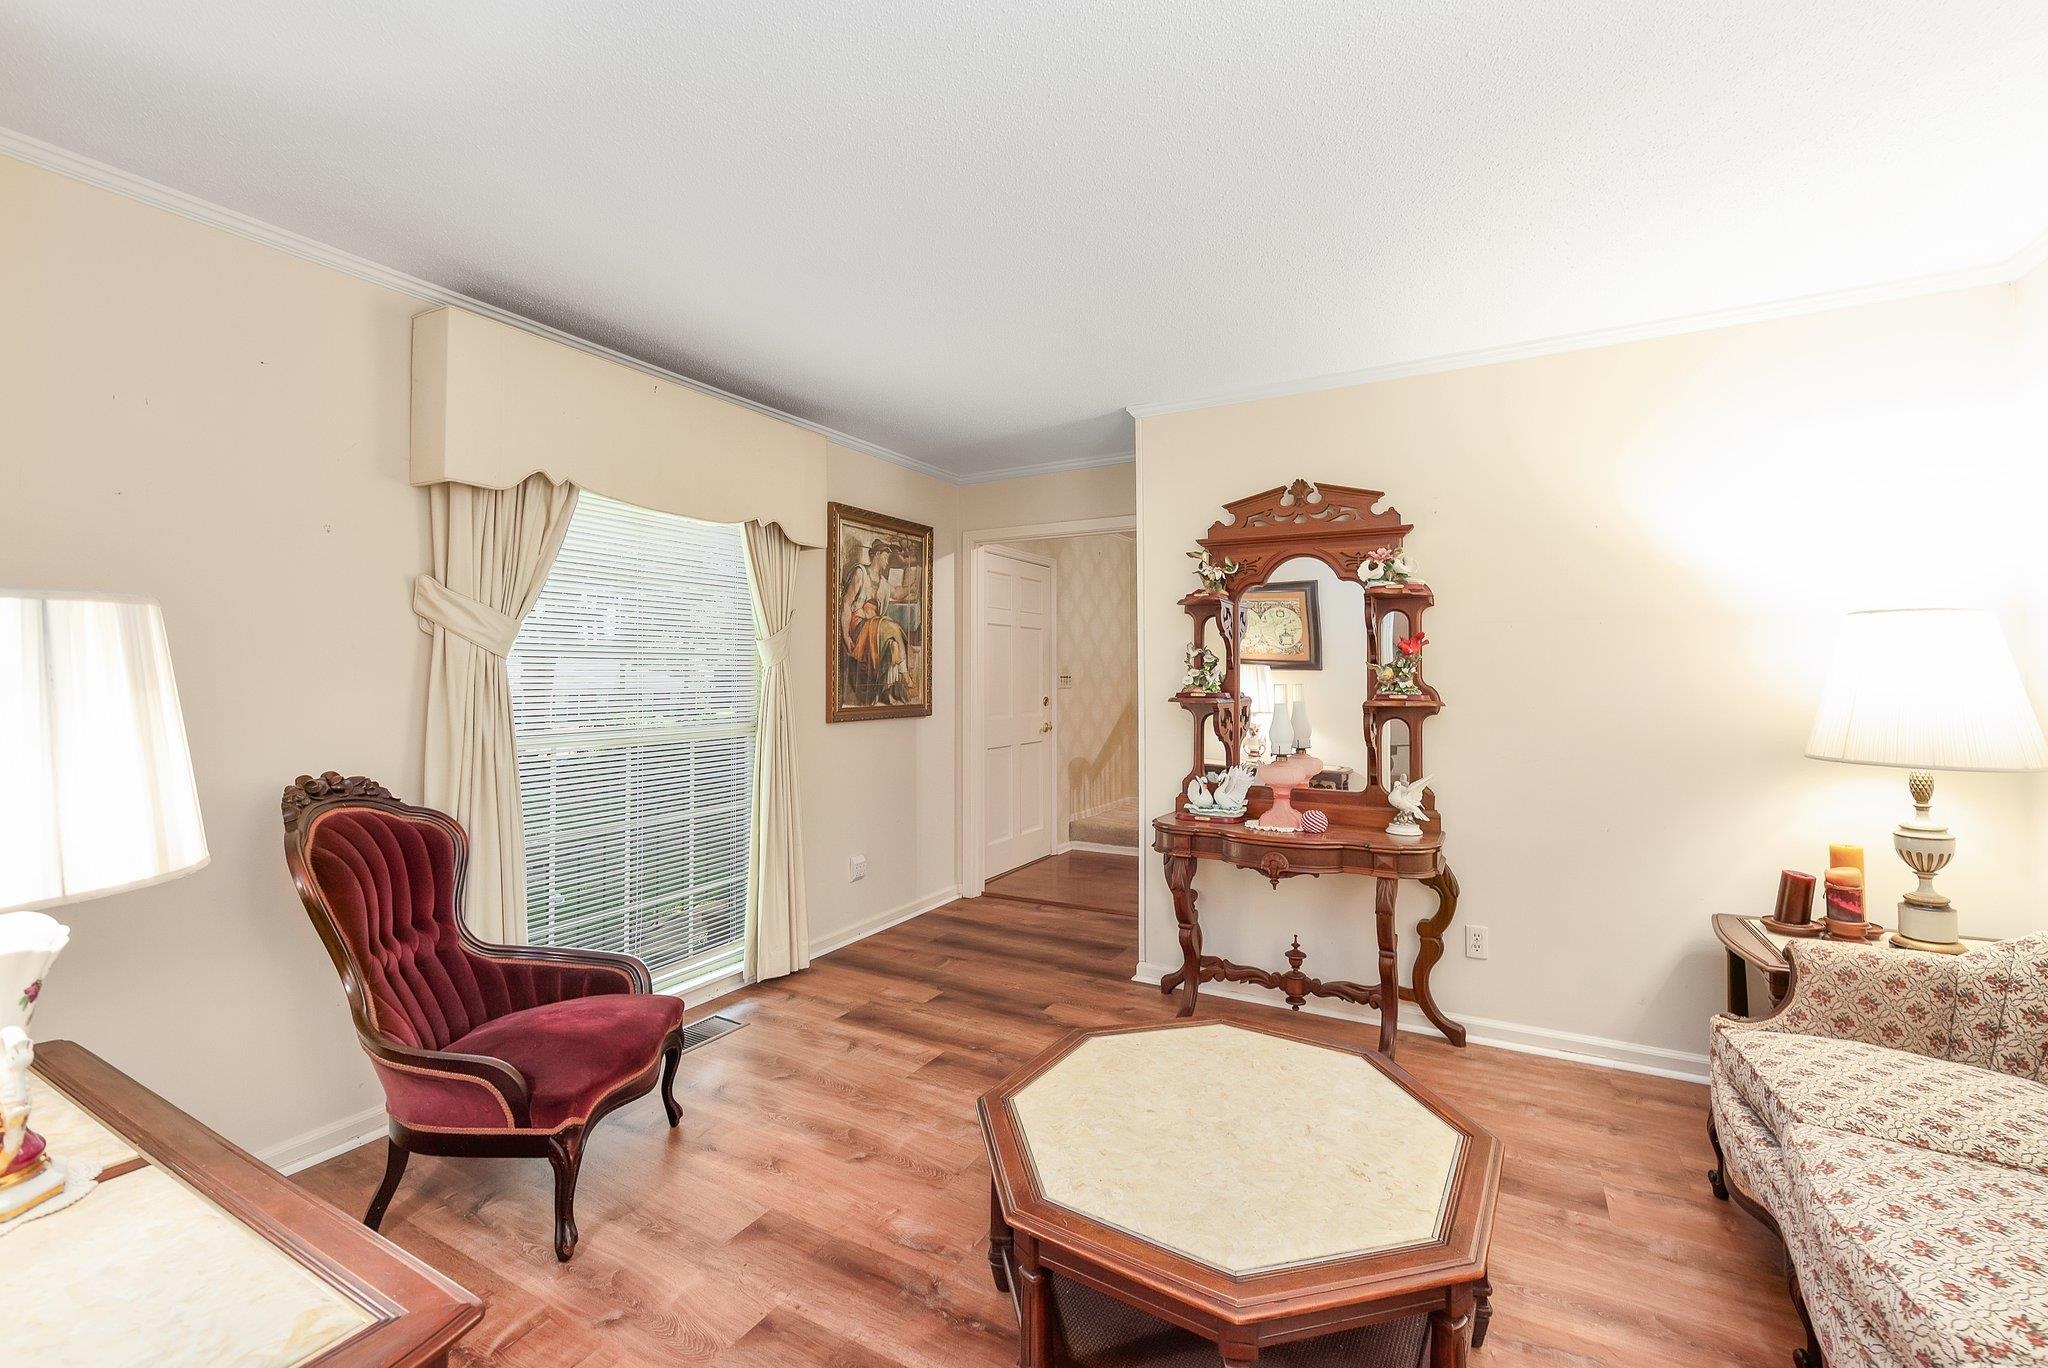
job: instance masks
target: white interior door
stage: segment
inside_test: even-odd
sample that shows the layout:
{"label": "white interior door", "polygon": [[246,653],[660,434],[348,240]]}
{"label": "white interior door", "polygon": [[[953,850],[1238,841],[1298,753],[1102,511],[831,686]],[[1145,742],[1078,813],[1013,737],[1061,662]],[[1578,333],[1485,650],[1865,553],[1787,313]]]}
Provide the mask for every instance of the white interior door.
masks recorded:
{"label": "white interior door", "polygon": [[1005,548],[987,547],[979,549],[975,677],[978,681],[979,732],[982,748],[983,878],[989,878],[1052,853],[1054,847],[1056,751],[1054,724],[1054,579],[1050,560]]}

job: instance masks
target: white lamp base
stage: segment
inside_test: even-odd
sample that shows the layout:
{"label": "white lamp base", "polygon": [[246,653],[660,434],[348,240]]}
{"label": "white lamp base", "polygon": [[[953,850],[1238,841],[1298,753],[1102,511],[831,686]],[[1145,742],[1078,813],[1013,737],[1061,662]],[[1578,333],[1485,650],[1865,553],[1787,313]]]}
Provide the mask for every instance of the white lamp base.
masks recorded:
{"label": "white lamp base", "polygon": [[1893,832],[1894,849],[1918,878],[1918,888],[1906,894],[1897,907],[1898,929],[1891,942],[1901,947],[1947,953],[1962,953],[1957,914],[1946,896],[1935,889],[1932,879],[1952,861],[1957,841],[1944,825],[1932,821],[1930,813],[1933,788],[1933,774],[1922,771],[1911,774],[1908,782],[1916,808],[1915,819],[1900,823]]}

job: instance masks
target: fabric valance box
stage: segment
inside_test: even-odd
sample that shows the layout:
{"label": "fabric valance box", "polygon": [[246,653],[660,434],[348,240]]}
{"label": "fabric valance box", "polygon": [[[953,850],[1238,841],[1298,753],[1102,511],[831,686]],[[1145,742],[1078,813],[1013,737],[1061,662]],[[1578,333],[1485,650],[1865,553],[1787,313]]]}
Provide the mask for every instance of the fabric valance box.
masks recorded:
{"label": "fabric valance box", "polygon": [[535,473],[637,505],[711,522],[775,524],[798,546],[821,547],[825,541],[827,441],[822,435],[747,405],[462,309],[442,306],[413,319],[411,482],[419,486],[451,482],[492,489],[511,489]]}

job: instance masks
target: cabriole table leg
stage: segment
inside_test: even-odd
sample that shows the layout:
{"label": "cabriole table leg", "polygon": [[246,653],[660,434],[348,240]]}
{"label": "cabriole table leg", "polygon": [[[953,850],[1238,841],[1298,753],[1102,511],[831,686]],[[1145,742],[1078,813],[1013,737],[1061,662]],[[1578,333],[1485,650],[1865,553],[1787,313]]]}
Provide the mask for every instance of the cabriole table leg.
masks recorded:
{"label": "cabriole table leg", "polygon": [[1161,992],[1169,994],[1178,986],[1182,992],[1182,1001],[1177,1015],[1184,1017],[1192,1016],[1197,1004],[1200,981],[1201,933],[1193,883],[1196,861],[1193,857],[1170,855],[1165,857],[1165,875],[1172,897],[1183,957],[1181,969],[1161,980]]}
{"label": "cabriole table leg", "polygon": [[1394,917],[1399,885],[1398,878],[1387,876],[1374,879],[1375,925],[1378,949],[1378,977],[1381,1015],[1379,1041],[1380,1052],[1391,1059],[1395,1052],[1400,1002],[1396,931]]}
{"label": "cabriole table leg", "polygon": [[1413,997],[1427,1019],[1455,1046],[1464,1046],[1467,1034],[1465,1028],[1448,1017],[1436,1003],[1430,984],[1431,972],[1444,953],[1444,934],[1454,920],[1459,896],[1458,879],[1447,864],[1434,875],[1419,881],[1436,892],[1439,904],[1435,913],[1417,925],[1420,942],[1413,972]]}

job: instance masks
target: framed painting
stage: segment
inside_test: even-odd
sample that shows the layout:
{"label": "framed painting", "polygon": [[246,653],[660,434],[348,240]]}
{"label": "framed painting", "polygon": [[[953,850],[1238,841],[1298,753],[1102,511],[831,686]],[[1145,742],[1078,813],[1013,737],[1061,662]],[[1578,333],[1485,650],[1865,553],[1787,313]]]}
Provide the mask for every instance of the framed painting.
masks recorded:
{"label": "framed painting", "polygon": [[1274,669],[1320,670],[1321,648],[1316,585],[1315,581],[1269,583],[1243,592],[1239,608],[1239,660],[1244,663],[1265,664]]}
{"label": "framed painting", "polygon": [[830,502],[827,533],[828,723],[885,718],[928,716],[932,710],[932,527]]}

